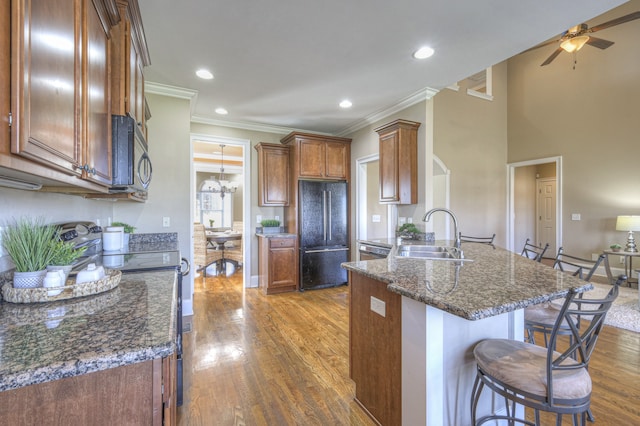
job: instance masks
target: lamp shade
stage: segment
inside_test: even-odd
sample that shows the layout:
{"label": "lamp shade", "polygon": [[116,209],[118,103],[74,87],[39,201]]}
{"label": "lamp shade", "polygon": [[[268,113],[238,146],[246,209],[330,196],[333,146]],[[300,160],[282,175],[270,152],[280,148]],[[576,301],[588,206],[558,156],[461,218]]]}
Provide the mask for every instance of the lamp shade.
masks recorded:
{"label": "lamp shade", "polygon": [[640,216],[628,215],[624,215],[622,216],[617,216],[616,227],[616,231],[640,231]]}

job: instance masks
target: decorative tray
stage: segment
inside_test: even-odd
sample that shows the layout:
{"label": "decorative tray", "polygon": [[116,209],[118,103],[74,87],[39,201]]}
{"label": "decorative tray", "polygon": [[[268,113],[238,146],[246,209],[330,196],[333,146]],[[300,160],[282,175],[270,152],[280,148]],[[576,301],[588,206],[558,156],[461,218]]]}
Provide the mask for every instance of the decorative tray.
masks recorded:
{"label": "decorative tray", "polygon": [[67,280],[66,285],[60,287],[14,288],[11,282],[6,282],[2,287],[2,294],[5,301],[16,303],[38,303],[55,301],[82,297],[102,293],[117,287],[121,279],[122,273],[120,270],[105,270],[105,277],[99,280],[77,284],[72,280]]}

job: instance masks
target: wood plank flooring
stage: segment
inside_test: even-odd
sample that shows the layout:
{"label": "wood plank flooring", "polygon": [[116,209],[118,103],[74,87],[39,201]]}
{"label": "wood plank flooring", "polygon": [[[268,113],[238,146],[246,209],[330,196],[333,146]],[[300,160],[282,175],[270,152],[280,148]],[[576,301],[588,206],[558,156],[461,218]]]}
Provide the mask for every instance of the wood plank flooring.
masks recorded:
{"label": "wood plank flooring", "polygon": [[[348,376],[348,334],[347,287],[265,296],[257,289],[242,289],[242,272],[227,278],[197,278],[195,283],[193,332],[185,334],[185,386],[184,405],[178,409],[178,425],[370,425],[374,424],[353,401],[354,387]],[[590,370],[593,381],[592,411],[596,418],[594,426],[623,425],[640,425],[640,334],[605,326],[591,363]],[[543,425],[555,424],[553,419],[543,416]]]}
{"label": "wood plank flooring", "polygon": [[374,424],[354,401],[354,384],[348,377],[348,319],[346,287],[264,296],[259,289],[242,289],[242,274],[237,273],[228,278],[207,277],[206,282],[200,277],[195,282],[193,331],[184,335],[185,360],[184,368],[185,390],[183,406],[178,409],[178,425],[370,425]]}

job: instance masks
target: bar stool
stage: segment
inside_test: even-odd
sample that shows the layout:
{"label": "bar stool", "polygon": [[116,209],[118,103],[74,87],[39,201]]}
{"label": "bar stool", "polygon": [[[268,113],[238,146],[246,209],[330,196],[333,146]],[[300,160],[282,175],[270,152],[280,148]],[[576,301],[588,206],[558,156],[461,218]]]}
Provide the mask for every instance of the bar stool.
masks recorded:
{"label": "bar stool", "polygon": [[[588,370],[588,365],[607,313],[617,296],[619,284],[625,280],[627,276],[621,276],[604,299],[592,299],[578,298],[578,293],[574,288],[568,292],[551,333],[548,347],[544,348],[526,342],[504,339],[489,339],[482,341],[475,346],[473,352],[477,365],[477,374],[472,391],[471,404],[472,424],[477,426],[492,420],[502,420],[535,426],[540,425],[540,411],[556,413],[557,425],[561,424],[563,414],[571,415],[574,425],[578,423],[584,426],[590,405],[592,383]],[[505,403],[505,413],[492,413],[478,419],[476,411],[481,394],[485,386],[498,395],[503,396]],[[557,352],[553,349],[556,345],[559,326],[564,323],[569,324],[572,335],[572,341],[564,352]],[[532,408],[535,416],[535,422],[528,421],[524,418],[517,418],[516,404]],[[579,318],[589,325],[578,328],[573,320]]]}
{"label": "bar stool", "polygon": [[528,242],[531,240],[528,237],[522,249],[521,255],[537,262],[541,262],[543,256],[549,246],[549,243],[546,243],[544,247],[538,246]]}

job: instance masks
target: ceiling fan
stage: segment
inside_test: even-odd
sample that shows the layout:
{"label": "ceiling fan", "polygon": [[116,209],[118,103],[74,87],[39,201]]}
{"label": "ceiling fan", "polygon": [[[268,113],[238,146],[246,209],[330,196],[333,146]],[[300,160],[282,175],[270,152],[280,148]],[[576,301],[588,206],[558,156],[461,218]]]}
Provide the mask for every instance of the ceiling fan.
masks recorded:
{"label": "ceiling fan", "polygon": [[586,44],[596,47],[600,49],[606,49],[615,43],[608,40],[593,37],[590,34],[640,18],[640,10],[592,27],[590,28],[584,23],[572,27],[563,33],[559,39],[553,40],[539,45],[525,51],[525,52],[559,42],[560,46],[540,65],[544,66],[549,64],[563,51],[574,53],[578,51]]}

